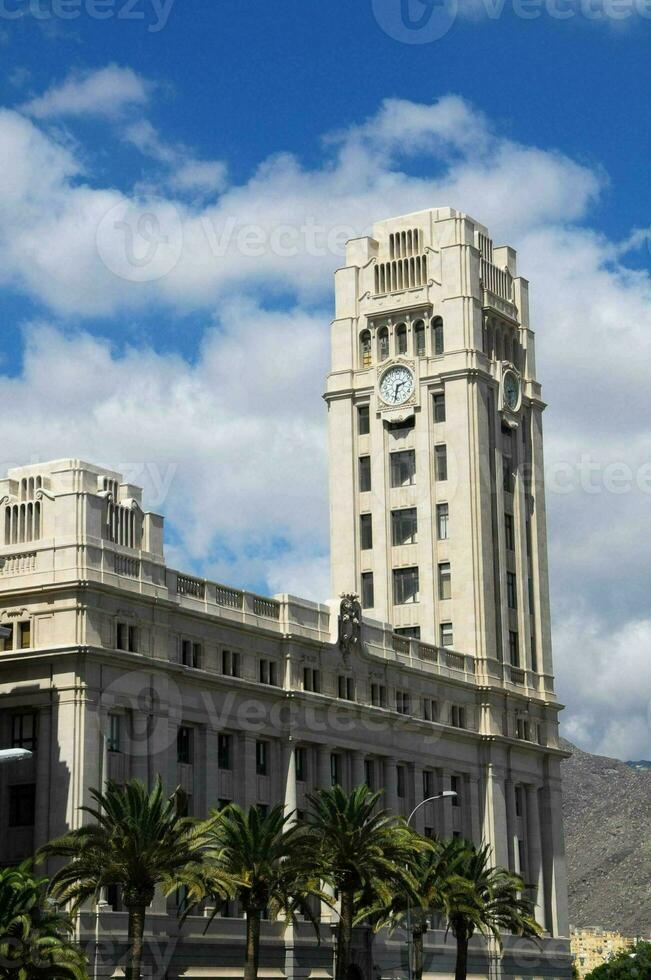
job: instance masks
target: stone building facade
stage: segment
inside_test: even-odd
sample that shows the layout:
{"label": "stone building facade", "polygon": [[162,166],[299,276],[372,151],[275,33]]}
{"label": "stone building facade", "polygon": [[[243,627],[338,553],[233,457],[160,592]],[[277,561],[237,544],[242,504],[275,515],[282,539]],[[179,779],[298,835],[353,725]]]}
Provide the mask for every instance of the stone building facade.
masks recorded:
{"label": "stone building facade", "polygon": [[[496,862],[524,873],[546,936],[541,948],[508,939],[502,958],[478,939],[472,944],[471,975],[565,979],[570,972],[557,715],[549,647],[539,389],[533,375],[532,339],[526,320],[525,283],[515,279],[512,251],[492,252],[495,271],[485,269],[486,231],[463,216],[437,210],[377,226],[378,239],[350,243],[348,268],[338,274],[332,367],[327,396],[331,425],[333,577],[337,591],[363,592],[362,575],[372,570],[378,595],[364,613],[360,645],[341,649],[338,598],[320,605],[287,595],[263,597],[174,570],[165,563],[162,516],[143,511],[141,489],[125,483],[120,474],[74,459],[12,469],[0,486],[0,744],[29,748],[33,758],[0,770],[0,811],[5,815],[0,861],[15,862],[80,820],[92,786],[136,776],[150,783],[159,772],[170,790],[182,785],[197,816],[230,801],[267,806],[279,801],[300,812],[310,791],[338,783],[349,789],[363,782],[384,790],[386,805],[406,817],[419,802],[447,788],[458,796],[420,808],[414,822],[421,832],[490,841]],[[173,904],[158,896],[148,918],[150,975],[163,978],[241,978],[243,926],[237,907],[224,907],[206,932],[207,916],[192,916],[180,928]],[[307,924],[283,931],[279,923],[265,922],[261,978],[326,980],[332,973],[332,916],[323,910],[323,941],[318,949]],[[117,894],[108,894],[99,907],[80,916],[80,938],[87,944],[94,977],[120,977],[126,919]],[[456,492],[446,497],[427,479],[423,488],[390,486],[391,452],[416,450],[416,472],[432,472],[442,432],[458,461]],[[404,936],[374,937],[362,928],[357,935],[355,978],[404,977]],[[363,558],[358,535],[362,513],[391,530],[393,509],[417,509],[417,540],[395,547],[373,526],[373,559]],[[418,566],[422,584],[417,615],[404,616],[391,591],[394,569]],[[454,942],[434,927],[426,939],[426,973],[442,978],[453,972]],[[378,394],[388,367],[406,368],[414,380],[411,403],[388,406]],[[452,568],[451,596],[443,599],[432,585],[444,559]],[[445,393],[445,429],[431,430],[433,398]],[[450,538],[434,541],[441,502],[449,505]],[[371,455],[372,491],[357,486],[361,455]],[[405,257],[400,280],[396,260],[383,258],[388,234]],[[414,229],[439,229],[439,266],[432,238],[414,238]],[[523,637],[518,658],[506,656],[509,631]],[[375,354],[378,336],[388,327],[388,358]],[[439,317],[444,322],[443,355],[433,346]],[[494,478],[509,455],[511,483]],[[447,615],[455,617],[453,639],[439,630]],[[405,325],[408,351],[396,348],[399,324]],[[366,405],[369,432],[360,434],[360,409]],[[517,398],[505,391],[509,374],[515,379]],[[363,321],[374,302],[377,316],[368,327]],[[356,360],[367,356],[367,329],[371,334],[371,363]],[[422,354],[419,323],[427,334]]]}

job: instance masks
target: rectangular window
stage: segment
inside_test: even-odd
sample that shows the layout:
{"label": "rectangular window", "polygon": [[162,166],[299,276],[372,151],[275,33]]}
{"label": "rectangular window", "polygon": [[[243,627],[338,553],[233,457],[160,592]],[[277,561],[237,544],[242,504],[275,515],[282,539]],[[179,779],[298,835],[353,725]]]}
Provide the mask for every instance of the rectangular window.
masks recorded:
{"label": "rectangular window", "polygon": [[365,780],[365,784],[370,790],[374,790],[374,764],[372,760],[366,759],[364,762]]}
{"label": "rectangular window", "polygon": [[513,551],[515,549],[514,528],[513,514],[506,513],[504,517],[505,529],[505,542],[507,550]]}
{"label": "rectangular window", "polygon": [[436,700],[429,698],[423,698],[423,718],[427,721],[436,721],[438,717],[438,706]]}
{"label": "rectangular window", "polygon": [[18,643],[19,649],[29,649],[31,646],[31,621],[23,621],[18,624]]}
{"label": "rectangular window", "polygon": [[442,319],[440,317],[436,317],[432,322],[433,340],[433,348],[434,356],[441,356],[444,352],[444,328]]}
{"label": "rectangular window", "polygon": [[446,421],[446,412],[445,393],[438,393],[433,395],[433,419],[435,423],[442,423]]}
{"label": "rectangular window", "polygon": [[334,786],[341,785],[341,756],[337,753],[331,753],[330,758],[330,763],[331,785]]}
{"label": "rectangular window", "polygon": [[360,517],[360,544],[361,550],[368,550],[372,549],[373,545],[372,514],[362,514]]}
{"label": "rectangular window", "polygon": [[510,457],[503,457],[503,488],[505,493],[513,493],[513,477],[512,462]]}
{"label": "rectangular window", "polygon": [[461,800],[460,796],[461,790],[461,781],[459,777],[452,774],[450,782],[450,789],[457,794],[455,797],[452,797],[452,806],[457,807],[461,807]]}
{"label": "rectangular window", "polygon": [[515,667],[519,667],[519,646],[518,633],[515,631],[509,631],[509,654],[510,664]]}
{"label": "rectangular window", "polygon": [[201,643],[195,642],[188,639],[182,639],[181,644],[181,663],[186,666],[197,668],[200,662],[202,646]]}
{"label": "rectangular window", "polygon": [[405,715],[410,713],[410,697],[409,692],[402,690],[396,690],[396,710],[397,712]]}
{"label": "rectangular window", "polygon": [[186,726],[181,726],[177,731],[177,762],[184,764],[192,764],[192,749],[193,733],[192,729]]}
{"label": "rectangular window", "polygon": [[354,680],[351,676],[343,675],[338,675],[338,698],[354,702],[355,697],[354,686]]}
{"label": "rectangular window", "polygon": [[117,622],[117,634],[116,645],[118,650],[128,650],[128,624],[121,622]]}
{"label": "rectangular window", "polygon": [[440,624],[440,645],[444,647],[453,647],[453,624],[450,622],[445,622]]}
{"label": "rectangular window", "polygon": [[515,812],[518,817],[522,816],[524,811],[523,808],[523,787],[519,785],[514,787],[515,807]]}
{"label": "rectangular window", "polygon": [[430,770],[423,770],[423,799],[428,799],[435,795],[435,787],[434,772]]}
{"label": "rectangular window", "polygon": [[438,503],[436,510],[437,518],[437,534],[438,540],[447,540],[449,536],[449,503]]}
{"label": "rectangular window", "polygon": [[385,708],[387,707],[387,695],[386,686],[376,683],[371,683],[371,702],[373,706]]}
{"label": "rectangular window", "polygon": [[508,607],[511,609],[517,609],[517,598],[516,575],[512,572],[507,572],[506,579],[507,577],[507,597]]}
{"label": "rectangular window", "polygon": [[359,486],[360,492],[369,492],[372,486],[371,477],[371,460],[370,456],[361,456],[359,459]]}
{"label": "rectangular window", "polygon": [[397,786],[397,796],[401,799],[405,797],[406,793],[406,767],[402,765],[398,765],[396,768]]}
{"label": "rectangular window", "polygon": [[13,624],[4,624],[0,629],[0,652],[10,652],[13,648]]}
{"label": "rectangular window", "polygon": [[392,488],[398,488],[413,485],[415,481],[416,470],[414,450],[404,450],[390,453],[390,479]]}
{"label": "rectangular window", "polygon": [[269,743],[265,741],[256,741],[256,771],[257,775],[267,775],[268,771],[268,751]]}
{"label": "rectangular window", "polygon": [[361,604],[364,609],[371,609],[374,605],[374,587],[373,572],[366,572],[361,574]]}
{"label": "rectangular window", "polygon": [[260,683],[272,686],[277,686],[277,665],[275,661],[263,658],[261,658],[259,662],[259,677]]}
{"label": "rectangular window", "polygon": [[416,626],[411,626],[407,627],[402,627],[394,628],[394,633],[398,635],[415,639],[420,639],[421,635],[420,627]]}
{"label": "rectangular window", "polygon": [[357,407],[358,427],[358,435],[368,435],[370,432],[370,413],[368,405],[361,405]]}
{"label": "rectangular window", "polygon": [[11,747],[27,749],[32,752],[36,751],[37,745],[37,713],[31,712],[23,712],[12,715],[11,723],[12,729]]}
{"label": "rectangular window", "polygon": [[318,669],[305,666],[303,674],[303,690],[318,693],[320,692],[320,673]]}
{"label": "rectangular window", "polygon": [[224,649],[222,652],[222,673],[227,676],[240,677],[240,653],[235,651]]}
{"label": "rectangular window", "polygon": [[531,636],[531,668],[533,672],[538,672],[538,663],[537,650],[536,637],[535,632],[532,631]]}
{"label": "rectangular window", "polygon": [[232,735],[225,733],[218,733],[218,767],[223,770],[232,770],[233,746],[233,739]]}
{"label": "rectangular window", "polygon": [[451,598],[451,565],[448,561],[443,563],[439,563],[438,568],[439,599],[443,600]]}
{"label": "rectangular window", "polygon": [[419,602],[419,571],[417,567],[411,567],[393,570],[393,581],[394,605]]}
{"label": "rectangular window", "polygon": [[303,747],[298,746],[296,749],[295,759],[296,769],[296,779],[301,782],[305,782],[307,778],[307,750]]}
{"label": "rectangular window", "polygon": [[446,444],[437,444],[435,447],[435,477],[438,482],[442,482],[448,480],[447,452],[447,448]]}
{"label": "rectangular window", "polygon": [[111,752],[121,752],[121,728],[122,716],[111,713],[108,718],[107,750]]}
{"label": "rectangular window", "polygon": [[30,827],[34,825],[35,817],[35,784],[28,784],[9,786],[9,818],[8,823],[10,827]]}
{"label": "rectangular window", "polygon": [[398,546],[417,543],[417,508],[406,508],[392,511],[392,542],[393,546]]}
{"label": "rectangular window", "polygon": [[453,727],[464,729],[466,728],[466,716],[465,707],[457,705],[451,705],[450,720]]}

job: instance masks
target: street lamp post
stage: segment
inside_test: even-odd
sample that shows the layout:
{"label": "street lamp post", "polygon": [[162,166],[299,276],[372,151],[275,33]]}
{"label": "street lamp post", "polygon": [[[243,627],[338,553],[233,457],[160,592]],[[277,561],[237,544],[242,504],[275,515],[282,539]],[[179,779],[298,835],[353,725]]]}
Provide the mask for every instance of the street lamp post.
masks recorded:
{"label": "street lamp post", "polygon": [[[410,826],[411,820],[420,808],[430,803],[443,799],[457,797],[456,791],[446,790],[441,793],[423,800],[414,808],[407,819],[407,826]],[[411,919],[411,904],[409,896],[407,894],[407,927],[408,935],[407,939],[408,949],[408,980],[412,980],[412,942]]]}

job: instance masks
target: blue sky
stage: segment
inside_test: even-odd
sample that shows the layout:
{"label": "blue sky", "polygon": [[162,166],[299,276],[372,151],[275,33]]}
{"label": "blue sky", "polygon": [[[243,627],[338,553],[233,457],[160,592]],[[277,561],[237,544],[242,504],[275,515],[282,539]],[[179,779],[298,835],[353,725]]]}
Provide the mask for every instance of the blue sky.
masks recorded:
{"label": "blue sky", "polygon": [[[539,371],[550,406],[546,419],[555,657],[568,734],[586,747],[624,756],[649,756],[649,549],[638,544],[649,528],[651,438],[647,391],[651,336],[648,168],[650,7],[641,0],[545,0],[457,0],[440,0],[357,0],[351,3],[142,0],[41,0],[1,0],[0,223],[0,400],[13,408],[0,417],[1,466],[74,453],[123,468],[146,488],[149,503],[168,514],[170,559],[214,577],[261,590],[327,595],[327,515],[324,413],[320,395],[328,362],[328,321],[332,312],[332,272],[341,262],[343,239],[394,213],[443,204],[466,210],[519,250],[520,270],[531,279]],[[152,234],[167,239],[150,264],[128,263],[112,229],[117,215],[142,250]],[[255,255],[236,236],[251,227],[263,236]],[[285,226],[293,233],[291,254],[273,238]],[[401,2],[423,28],[410,30],[399,17]],[[304,227],[312,223],[320,236],[318,247],[308,245]],[[615,487],[617,467],[625,467],[626,489]],[[240,385],[244,372],[255,382],[253,396]],[[431,41],[432,25],[450,27]],[[585,673],[598,679],[586,692]]]}

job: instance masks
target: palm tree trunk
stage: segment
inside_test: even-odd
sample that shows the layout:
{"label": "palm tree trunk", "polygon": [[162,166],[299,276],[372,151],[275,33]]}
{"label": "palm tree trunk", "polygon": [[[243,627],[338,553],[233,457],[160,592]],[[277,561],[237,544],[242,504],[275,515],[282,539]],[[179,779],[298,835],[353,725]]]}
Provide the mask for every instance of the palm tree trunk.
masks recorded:
{"label": "palm tree trunk", "polygon": [[457,936],[457,950],[455,972],[455,980],[466,980],[467,976],[468,952],[468,937],[463,933]]}
{"label": "palm tree trunk", "polygon": [[413,931],[413,970],[412,972],[413,980],[422,980],[423,972],[423,929],[418,929]]}
{"label": "palm tree trunk", "polygon": [[128,939],[127,962],[125,974],[127,980],[141,980],[141,974],[143,951],[143,942],[145,921],[146,907],[143,905],[135,907],[131,906],[128,909]]}
{"label": "palm tree trunk", "polygon": [[354,899],[353,892],[349,890],[341,890],[340,915],[337,932],[336,965],[335,980],[346,980],[350,964],[353,922],[353,907]]}
{"label": "palm tree trunk", "polygon": [[247,911],[246,918],[246,954],[244,972],[244,980],[257,980],[259,963],[260,933],[260,911]]}

